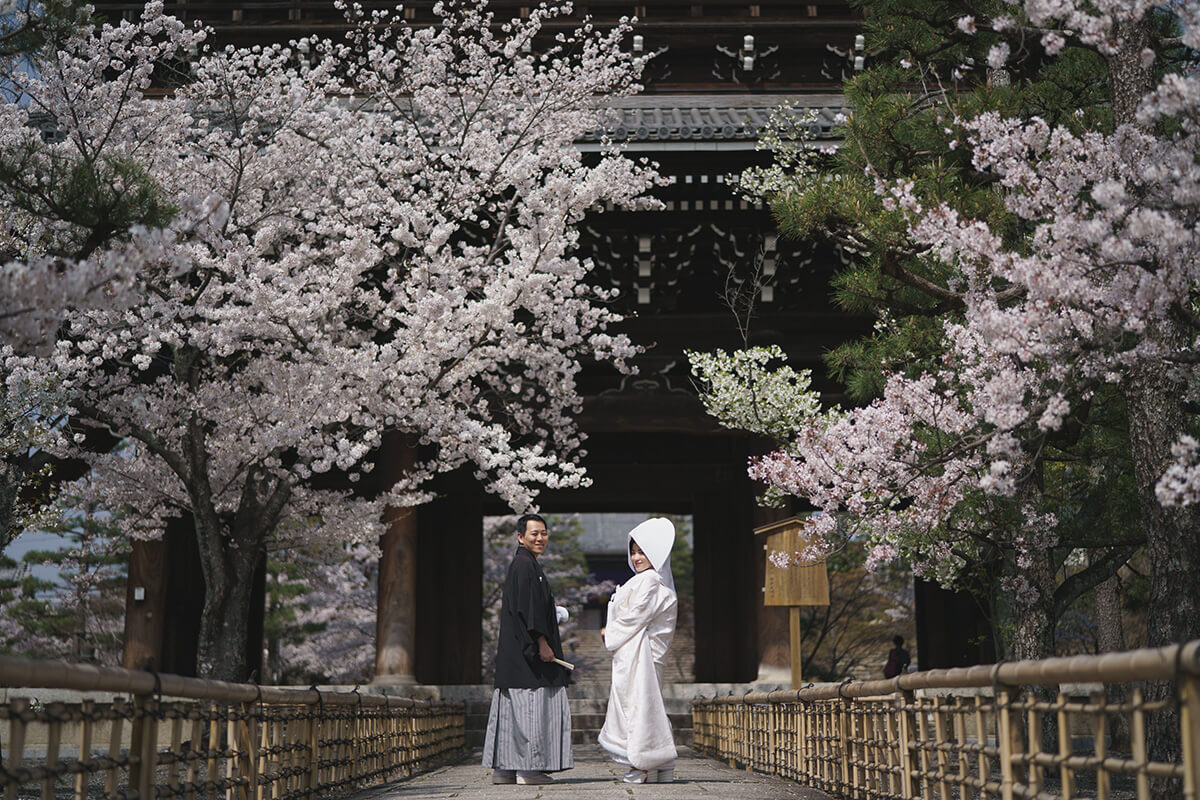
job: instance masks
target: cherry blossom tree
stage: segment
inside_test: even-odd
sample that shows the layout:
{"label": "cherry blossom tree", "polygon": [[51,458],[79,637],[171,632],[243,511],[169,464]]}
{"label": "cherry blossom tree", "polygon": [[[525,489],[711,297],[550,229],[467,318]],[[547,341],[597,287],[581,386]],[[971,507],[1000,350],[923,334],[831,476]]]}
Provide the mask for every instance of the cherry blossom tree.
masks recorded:
{"label": "cherry blossom tree", "polygon": [[[197,662],[205,676],[242,680],[252,574],[265,551],[311,541],[374,543],[384,506],[419,504],[430,475],[466,464],[512,508],[528,508],[539,486],[579,486],[587,480],[576,461],[582,439],[570,417],[579,403],[575,379],[582,358],[605,360],[623,368],[634,347],[606,329],[617,318],[604,307],[606,292],[587,286],[589,264],[574,256],[575,226],[586,213],[608,207],[644,208],[657,174],[612,150],[586,162],[573,141],[603,124],[603,97],[636,91],[642,59],[619,50],[626,22],[602,34],[588,23],[543,42],[543,25],[568,7],[538,7],[525,19],[497,22],[481,2],[437,8],[439,24],[416,29],[379,11],[368,18],[352,8],[356,26],[345,44],[309,38],[285,46],[208,49],[203,29],[189,30],[151,1],[139,20],[81,30],[25,70],[10,66],[4,77],[31,102],[0,108],[4,150],[26,148],[25,180],[82,160],[123,203],[169,204],[169,220],[158,227],[131,225],[92,250],[88,228],[54,203],[23,204],[7,191],[3,235],[27,266],[67,256],[132,277],[133,302],[72,308],[51,347],[14,352],[4,367],[18,380],[53,379],[68,394],[73,423],[54,444],[56,453],[87,459],[97,497],[126,509],[130,536],[158,537],[165,519],[186,512],[194,519],[206,589]],[[384,430],[415,434],[424,459],[394,486],[377,486],[371,473]],[[131,442],[121,453],[94,454],[78,446],[87,425],[100,426]],[[35,108],[51,137],[33,130]],[[169,93],[147,94],[167,82]]]}
{"label": "cherry blossom tree", "polygon": [[[895,252],[929,270],[923,276],[892,261],[889,275],[960,313],[938,317],[941,350],[934,361],[885,369],[879,398],[862,408],[811,415],[784,449],[756,462],[751,473],[783,492],[800,495],[827,511],[847,511],[869,530],[876,558],[890,559],[923,540],[932,558],[917,568],[952,571],[960,567],[959,543],[943,536],[974,504],[1009,500],[1010,526],[1031,585],[1011,584],[1030,606],[1036,601],[1045,551],[1057,535],[1056,522],[1038,502],[1044,476],[1042,455],[1057,437],[1067,438],[1106,404],[1122,405],[1130,468],[1152,573],[1149,643],[1161,645],[1200,636],[1200,518],[1191,489],[1195,465],[1196,336],[1200,329],[1196,313],[1197,127],[1200,91],[1195,74],[1170,60],[1180,47],[1196,52],[1196,5],[1117,2],[1093,5],[1032,0],[957,20],[961,36],[1007,36],[988,47],[988,83],[1020,65],[1009,61],[1016,45],[1034,42],[1051,62],[1068,45],[1093,52],[1108,89],[1104,107],[1057,119],[1004,109],[962,114],[941,86],[925,100],[940,110],[945,151],[959,149],[986,192],[970,203],[950,202],[936,190],[941,162],[926,170],[926,183],[885,173],[889,165],[865,163],[865,177],[885,216],[901,227]],[[1173,757],[1171,714],[1162,714],[1150,728],[1155,757]]]}
{"label": "cherry blossom tree", "polygon": [[327,682],[344,684],[369,682],[374,675],[377,596],[378,549],[375,545],[356,544],[309,552],[299,549],[277,555],[268,568],[268,595],[277,598],[268,613],[268,623],[276,626],[277,646],[272,654],[272,680],[296,683]]}

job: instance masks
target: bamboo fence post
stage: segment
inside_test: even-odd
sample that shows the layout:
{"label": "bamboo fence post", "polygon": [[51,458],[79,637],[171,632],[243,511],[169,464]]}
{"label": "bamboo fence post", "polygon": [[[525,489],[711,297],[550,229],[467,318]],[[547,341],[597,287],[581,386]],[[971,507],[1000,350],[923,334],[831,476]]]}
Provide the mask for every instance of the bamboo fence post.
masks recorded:
{"label": "bamboo fence post", "polygon": [[310,716],[308,734],[308,750],[309,758],[307,778],[305,787],[309,796],[315,793],[320,785],[319,763],[320,759],[321,725],[323,720],[322,707],[318,706],[316,712]]}
{"label": "bamboo fence post", "polygon": [[1132,754],[1136,769],[1136,796],[1140,798],[1150,798],[1149,778],[1146,769],[1148,758],[1146,739],[1146,724],[1143,694],[1141,688],[1134,688],[1131,694],[1132,712],[1132,723],[1131,727],[1132,741]]}
{"label": "bamboo fence post", "polygon": [[956,697],[954,705],[953,730],[957,751],[957,763],[958,769],[957,776],[959,787],[959,795],[962,800],[969,800],[975,793],[968,782],[970,766],[966,745],[967,738],[966,733],[965,706],[961,697]]}
{"label": "bamboo fence post", "polygon": [[913,767],[910,743],[913,739],[912,718],[910,708],[914,698],[912,690],[898,690],[897,695],[897,710],[899,733],[899,739],[897,743],[899,760],[901,768],[900,777],[900,787],[902,796],[907,799],[914,796],[912,781]]}
{"label": "bamboo fence post", "polygon": [[[91,718],[94,712],[94,701],[90,699],[83,699],[80,706],[81,716],[78,757],[79,762],[91,761],[92,753],[93,722]],[[87,800],[88,778],[84,771],[80,771],[75,777],[74,800]]]}
{"label": "bamboo fence post", "polygon": [[190,728],[189,753],[185,779],[188,787],[185,793],[185,800],[195,800],[196,793],[194,788],[203,755],[200,748],[203,743],[203,734],[204,726],[201,711],[203,707],[198,704],[192,709],[193,717]]}
{"label": "bamboo fence post", "polygon": [[[58,766],[63,722],[65,715],[65,704],[57,702],[50,704],[47,710],[49,715],[47,735],[46,766],[48,772],[53,773]],[[54,800],[57,778],[47,774],[42,783],[42,800]]]}
{"label": "bamboo fence post", "polygon": [[240,727],[231,715],[226,715],[224,729],[227,754],[225,758],[224,767],[227,785],[224,793],[226,800],[247,800],[242,794],[240,787],[241,770],[240,737]]}
{"label": "bamboo fence post", "polygon": [[[1027,750],[1033,757],[1041,752],[1043,730],[1042,715],[1035,707],[1038,701],[1037,695],[1030,695],[1031,705],[1027,713]],[[1043,785],[1043,768],[1032,758],[1026,769],[1026,781],[1034,797],[1040,793]]]}
{"label": "bamboo fence post", "polygon": [[1184,770],[1183,783],[1185,800],[1200,800],[1200,676],[1185,674],[1178,677],[1181,696],[1180,718],[1181,730],[1182,758]]}
{"label": "bamboo fence post", "polygon": [[[1091,696],[1091,704],[1101,706],[1102,712],[1094,715],[1093,730],[1093,747],[1095,756],[1098,762],[1102,763],[1107,756],[1107,733],[1108,727],[1107,714],[1103,712],[1107,702],[1106,693],[1102,691]],[[1096,771],[1096,800],[1109,800],[1111,788],[1109,773],[1099,767]]]}
{"label": "bamboo fence post", "polygon": [[[221,748],[221,728],[217,711],[217,706],[216,702],[209,702],[210,717],[208,728],[208,748],[206,754],[206,765],[205,780],[215,786],[219,776],[217,755]],[[217,796],[215,788],[211,796]],[[208,797],[210,793],[206,791],[204,796]]]}
{"label": "bamboo fence post", "polygon": [[[11,774],[20,768],[23,758],[26,734],[26,722],[24,718],[30,707],[30,701],[26,698],[16,698],[9,702],[9,726],[7,770]],[[20,784],[14,779],[6,788],[5,794],[6,800],[16,800]]]}
{"label": "bamboo fence post", "polygon": [[360,751],[362,739],[362,723],[361,718],[362,707],[360,702],[358,710],[349,721],[349,754],[350,762],[348,768],[352,788],[358,788],[359,784]]}
{"label": "bamboo fence post", "polygon": [[805,705],[798,700],[791,716],[793,728],[795,735],[795,741],[797,776],[808,778],[806,757],[807,749],[805,735],[807,720]]}
{"label": "bamboo fence post", "polygon": [[1015,776],[1014,762],[1023,752],[1023,746],[1021,742],[1020,725],[1013,719],[1012,710],[1013,702],[1019,690],[997,685],[996,692],[998,723],[998,742],[1000,754],[1001,786],[1001,795],[1003,800],[1013,800]]}
{"label": "bamboo fence post", "polygon": [[767,731],[768,749],[766,755],[766,769],[776,775],[780,774],[780,768],[777,750],[776,718],[778,713],[778,708],[777,704],[769,704],[766,706],[767,722]]}
{"label": "bamboo fence post", "polygon": [[884,751],[886,763],[886,780],[881,782],[880,789],[882,793],[897,795],[900,791],[900,782],[899,773],[901,769],[899,755],[896,745],[900,738],[898,717],[893,692],[893,700],[883,717],[884,743]]}
{"label": "bamboo fence post", "polygon": [[[277,732],[273,726],[274,721],[264,714],[258,725],[259,731],[258,749],[255,758],[258,774],[266,779],[269,774],[278,772],[277,760],[272,763],[270,751],[277,738]],[[276,797],[278,777],[270,780],[270,788],[261,785],[256,794],[257,800],[262,800],[267,797]]]}
{"label": "bamboo fence post", "polygon": [[237,766],[240,779],[245,781],[245,786],[238,792],[243,800],[261,800],[261,792],[258,782],[257,755],[255,747],[258,741],[257,719],[254,715],[254,702],[247,702],[239,705],[240,719],[236,725],[237,735]]}
{"label": "bamboo fence post", "polygon": [[290,774],[297,763],[296,754],[292,747],[296,738],[295,731],[295,721],[288,716],[286,711],[281,710],[280,717],[276,720],[275,739],[274,745],[285,747],[282,751],[276,754],[276,762],[280,770],[285,772],[286,776],[275,782],[273,796],[276,800],[280,797],[291,793],[299,784],[295,776]]}
{"label": "bamboo fence post", "polygon": [[981,785],[979,794],[982,799],[987,797],[986,783],[990,772],[989,757],[984,750],[988,740],[988,727],[985,720],[984,709],[984,698],[977,694],[974,699],[974,718],[977,744],[979,747],[976,760],[977,768],[977,776]]}
{"label": "bamboo fence post", "polygon": [[134,702],[134,714],[131,729],[130,756],[130,785],[136,790],[139,800],[153,800],[157,759],[158,704],[154,698],[138,695]]}
{"label": "bamboo fence post", "polygon": [[171,721],[170,752],[174,755],[168,767],[167,786],[173,790],[178,790],[179,780],[179,774],[182,740],[183,719],[180,715],[174,714]]}
{"label": "bamboo fence post", "polygon": [[1059,747],[1060,768],[1060,792],[1065,797],[1073,797],[1075,793],[1075,771],[1065,762],[1072,754],[1070,723],[1072,718],[1066,707],[1068,698],[1060,691],[1057,698],[1057,720]]}
{"label": "bamboo fence post", "polygon": [[840,749],[840,778],[843,789],[852,785],[851,780],[850,757],[849,751],[850,745],[850,733],[849,728],[852,723],[848,700],[842,696],[839,689],[839,701],[837,713],[835,717],[838,728],[838,737]]}
{"label": "bamboo fence post", "polygon": [[123,736],[123,729],[124,715],[127,704],[124,698],[115,698],[111,706],[112,711],[110,728],[108,756],[112,764],[107,771],[105,786],[105,794],[110,797],[116,794],[117,786],[117,775],[119,768],[116,763],[120,756],[121,744]]}
{"label": "bamboo fence post", "polygon": [[950,800],[949,767],[948,756],[944,748],[947,743],[947,731],[944,718],[945,708],[944,699],[940,696],[934,696],[932,709],[933,717],[934,740],[939,790],[941,800]]}

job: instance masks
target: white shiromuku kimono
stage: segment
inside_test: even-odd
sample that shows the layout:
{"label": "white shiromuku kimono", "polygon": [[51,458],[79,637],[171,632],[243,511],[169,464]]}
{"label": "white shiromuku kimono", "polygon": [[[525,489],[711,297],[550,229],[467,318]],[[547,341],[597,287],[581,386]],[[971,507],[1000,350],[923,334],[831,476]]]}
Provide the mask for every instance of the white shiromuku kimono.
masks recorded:
{"label": "white shiromuku kimono", "polygon": [[599,735],[599,744],[616,761],[641,770],[651,770],[672,763],[677,755],[673,734],[662,696],[662,668],[674,631],[677,612],[677,600],[669,565],[669,551],[674,539],[674,528],[668,520],[657,518],[635,528],[630,535],[648,557],[653,568],[637,573],[614,594],[608,606],[605,645],[613,653],[612,682],[605,723]]}

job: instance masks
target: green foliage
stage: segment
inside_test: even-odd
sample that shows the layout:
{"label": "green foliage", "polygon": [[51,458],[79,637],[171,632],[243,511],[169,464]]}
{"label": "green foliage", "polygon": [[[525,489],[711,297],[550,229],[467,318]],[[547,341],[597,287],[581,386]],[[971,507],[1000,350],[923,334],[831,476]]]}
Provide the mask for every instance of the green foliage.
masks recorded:
{"label": "green foliage", "polygon": [[[115,665],[119,663],[122,643],[126,585],[130,546],[112,515],[87,509],[66,512],[58,523],[47,528],[65,539],[63,546],[53,550],[31,550],[23,556],[20,566],[5,556],[0,567],[10,577],[0,581],[0,598],[5,624],[0,633],[0,645],[5,651],[32,657],[55,658]],[[40,578],[31,573],[34,566],[52,567],[58,575],[54,581]]]}
{"label": "green foliage", "polygon": [[311,590],[312,564],[303,563],[292,554],[285,558],[268,557],[264,615],[264,641],[267,657],[266,672],[271,683],[291,683],[297,676],[290,673],[283,657],[284,648],[289,645],[299,645],[308,637],[321,631],[324,626],[312,619],[310,606],[302,600]]}
{"label": "green foliage", "polygon": [[74,29],[92,22],[90,6],[68,0],[18,0],[13,10],[0,19],[0,57],[19,55],[54,45]]}
{"label": "green foliage", "polygon": [[53,219],[65,223],[66,229],[55,240],[44,242],[49,251],[70,257],[83,258],[114,238],[120,239],[135,225],[161,227],[167,224],[177,211],[175,206],[163,198],[155,182],[141,166],[129,159],[107,157],[96,160],[84,156],[67,158],[58,151],[45,149],[39,134],[35,131],[23,148],[0,151],[0,189],[15,206],[35,217]]}
{"label": "green foliage", "polygon": [[[1013,14],[1016,8],[1000,2],[973,4],[971,8],[921,0],[860,0],[866,21],[864,33],[871,67],[846,82],[844,92],[851,113],[839,130],[845,141],[831,164],[791,190],[773,195],[771,207],[782,233],[793,238],[828,238],[854,256],[830,278],[836,304],[849,312],[877,314],[884,323],[867,338],[838,346],[826,354],[827,365],[858,403],[878,395],[885,371],[917,371],[935,364],[944,350],[941,323],[961,312],[954,295],[960,290],[949,267],[909,241],[907,220],[876,193],[876,180],[909,180],[925,203],[945,202],[967,217],[983,220],[1018,247],[1026,227],[1005,209],[989,178],[974,171],[962,122],[987,111],[1044,118],[1077,129],[1103,129],[1110,125],[1104,63],[1092,50],[1069,47],[1053,59],[1045,59],[1039,50],[1016,51],[1003,72],[986,68],[988,50],[1001,39],[982,22],[996,14]],[[971,36],[957,28],[957,20],[971,12],[983,26]]]}

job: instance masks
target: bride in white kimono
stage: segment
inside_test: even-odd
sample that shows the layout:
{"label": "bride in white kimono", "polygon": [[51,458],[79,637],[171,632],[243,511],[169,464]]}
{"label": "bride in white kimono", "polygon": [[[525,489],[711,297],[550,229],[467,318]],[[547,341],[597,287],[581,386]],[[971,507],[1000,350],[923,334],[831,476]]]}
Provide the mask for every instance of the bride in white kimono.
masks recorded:
{"label": "bride in white kimono", "polygon": [[676,752],[673,734],[662,696],[662,668],[676,624],[677,599],[668,559],[676,535],[672,523],[664,518],[654,518],[641,523],[628,534],[628,564],[636,574],[614,593],[608,607],[607,623],[602,633],[606,648],[613,653],[612,682],[605,723],[599,735],[599,745],[618,763],[633,767],[623,778],[628,783],[667,782],[673,781]]}

